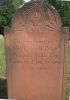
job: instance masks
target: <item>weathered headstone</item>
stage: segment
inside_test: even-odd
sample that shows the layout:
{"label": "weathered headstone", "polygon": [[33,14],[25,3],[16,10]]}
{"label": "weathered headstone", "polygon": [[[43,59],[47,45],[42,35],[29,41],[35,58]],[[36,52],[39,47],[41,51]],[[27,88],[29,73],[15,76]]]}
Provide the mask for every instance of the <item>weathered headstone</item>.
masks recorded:
{"label": "weathered headstone", "polygon": [[65,33],[62,31],[62,27],[60,18],[58,14],[54,8],[45,3],[29,3],[25,5],[22,8],[17,11],[12,21],[11,29],[6,29],[5,32],[5,46],[6,56],[7,68],[8,86],[8,94],[9,98],[15,99],[18,100],[64,100],[64,83],[65,77],[66,59],[66,52],[67,34],[66,35],[67,31]]}

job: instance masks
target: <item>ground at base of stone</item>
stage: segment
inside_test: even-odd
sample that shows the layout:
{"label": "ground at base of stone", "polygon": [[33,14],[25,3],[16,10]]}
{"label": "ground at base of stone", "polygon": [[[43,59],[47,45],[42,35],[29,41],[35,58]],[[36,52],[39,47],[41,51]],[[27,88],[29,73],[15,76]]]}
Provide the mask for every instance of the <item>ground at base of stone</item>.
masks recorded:
{"label": "ground at base of stone", "polygon": [[0,77],[0,99],[7,99],[8,98],[7,93],[7,79],[4,77]]}

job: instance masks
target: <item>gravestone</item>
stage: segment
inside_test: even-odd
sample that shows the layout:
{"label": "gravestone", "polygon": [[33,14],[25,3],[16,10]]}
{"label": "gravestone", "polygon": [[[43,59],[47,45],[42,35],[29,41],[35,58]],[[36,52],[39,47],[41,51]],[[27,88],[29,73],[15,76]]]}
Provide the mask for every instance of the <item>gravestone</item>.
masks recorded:
{"label": "gravestone", "polygon": [[67,28],[63,29],[62,30],[62,26],[61,21],[59,15],[55,9],[49,5],[45,3],[43,3],[37,2],[39,3],[33,2],[35,3],[29,3],[25,5],[17,11],[12,20],[11,27],[10,29],[8,28],[5,29],[5,48],[6,58],[7,70],[8,88],[8,97],[13,99],[20,100],[64,100],[64,86],[65,80],[66,62],[66,53],[67,45],[66,47],[67,41]]}

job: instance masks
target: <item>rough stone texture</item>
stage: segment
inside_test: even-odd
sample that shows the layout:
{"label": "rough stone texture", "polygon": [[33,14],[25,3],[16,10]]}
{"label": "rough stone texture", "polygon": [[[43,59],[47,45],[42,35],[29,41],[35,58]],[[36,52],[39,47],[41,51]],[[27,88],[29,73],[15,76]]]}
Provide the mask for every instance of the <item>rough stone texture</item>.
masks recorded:
{"label": "rough stone texture", "polygon": [[65,77],[66,59],[66,53],[67,35],[67,31],[62,32],[62,27],[60,18],[58,14],[55,9],[52,8],[52,7],[45,3],[29,3],[25,5],[22,8],[17,11],[12,21],[11,29],[5,29],[5,46],[6,56],[7,68],[8,86],[8,94],[9,98],[15,99],[18,100],[64,100],[64,81]]}

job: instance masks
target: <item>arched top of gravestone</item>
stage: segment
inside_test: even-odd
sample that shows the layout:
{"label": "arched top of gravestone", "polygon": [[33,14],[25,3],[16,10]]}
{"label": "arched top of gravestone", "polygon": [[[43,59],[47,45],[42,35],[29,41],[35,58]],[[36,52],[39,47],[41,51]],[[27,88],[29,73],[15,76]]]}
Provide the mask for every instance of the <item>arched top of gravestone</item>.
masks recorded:
{"label": "arched top of gravestone", "polygon": [[18,9],[14,16],[12,20],[12,29],[16,31],[24,31],[33,32],[37,30],[38,33],[38,30],[40,34],[40,31],[45,32],[45,28],[47,31],[57,31],[61,29],[62,23],[61,25],[61,20],[59,15],[55,9],[55,8],[50,5],[46,3],[36,2],[32,2],[25,4],[22,8]]}

